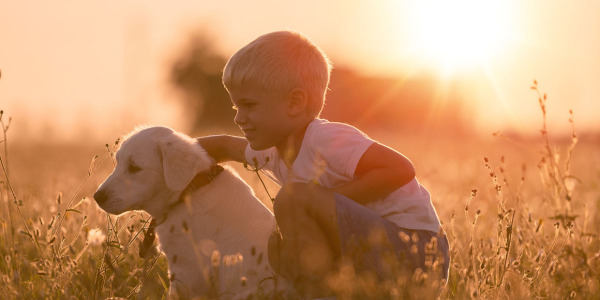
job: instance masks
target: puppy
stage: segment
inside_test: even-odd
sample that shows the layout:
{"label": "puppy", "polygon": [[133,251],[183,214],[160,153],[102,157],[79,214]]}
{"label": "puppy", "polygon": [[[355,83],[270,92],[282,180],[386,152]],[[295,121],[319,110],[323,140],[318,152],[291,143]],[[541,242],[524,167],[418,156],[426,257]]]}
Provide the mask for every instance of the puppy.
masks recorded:
{"label": "puppy", "polygon": [[151,127],[133,132],[122,144],[116,155],[117,165],[114,171],[99,188],[94,197],[99,206],[108,213],[119,214],[134,210],[144,210],[152,216],[161,250],[167,257],[171,284],[169,297],[190,298],[197,297],[227,299],[241,299],[256,293],[275,295],[278,279],[267,260],[267,243],[276,226],[274,215],[255,196],[251,188],[232,169],[216,167],[215,162],[194,139],[164,127]]}

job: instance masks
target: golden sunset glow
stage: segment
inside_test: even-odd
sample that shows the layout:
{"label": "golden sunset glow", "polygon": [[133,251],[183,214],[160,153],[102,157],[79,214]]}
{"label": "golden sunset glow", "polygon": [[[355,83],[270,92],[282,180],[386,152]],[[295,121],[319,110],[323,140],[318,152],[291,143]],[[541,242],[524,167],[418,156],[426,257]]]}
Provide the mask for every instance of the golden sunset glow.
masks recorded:
{"label": "golden sunset glow", "polygon": [[[0,299],[168,299],[172,298],[333,299],[600,299],[600,7],[600,0],[358,0],[326,1],[228,0],[28,1],[0,0]],[[326,78],[321,53],[299,41],[296,32],[319,47],[331,63],[331,73]],[[240,86],[227,90],[222,82],[225,68],[241,78]],[[323,107],[315,122],[315,104]],[[177,133],[149,127],[166,126]],[[288,30],[293,34],[268,34]]]}
{"label": "golden sunset glow", "polygon": [[[397,82],[397,89],[415,88],[406,80],[442,80],[432,85],[442,94],[450,93],[459,84],[463,87],[461,99],[472,106],[471,115],[462,116],[486,132],[506,127],[530,131],[538,108],[527,87],[536,78],[556,108],[549,113],[551,121],[562,120],[565,112],[572,108],[581,128],[597,130],[598,96],[600,92],[600,33],[600,2],[521,1],[429,0],[388,0],[380,1],[350,0],[345,2],[308,0],[295,5],[269,0],[221,2],[184,0],[175,5],[154,0],[125,2],[116,5],[99,2],[69,1],[68,9],[49,2],[32,6],[19,2],[0,1],[0,71],[0,108],[27,126],[14,126],[14,130],[22,130],[15,139],[46,139],[49,134],[63,140],[74,140],[81,136],[102,138],[107,134],[118,134],[139,123],[161,123],[185,130],[192,122],[181,115],[191,110],[176,100],[169,78],[173,62],[186,51],[187,41],[198,32],[210,37],[207,41],[214,54],[225,59],[254,38],[269,31],[289,29],[303,33],[321,47],[334,63],[334,78],[341,69],[348,68],[366,76],[385,77]],[[374,100],[383,108],[391,102],[394,94],[370,86],[359,98],[373,100],[378,92],[384,95]],[[345,85],[337,88],[333,86],[328,96],[330,100],[337,94],[357,95]],[[431,90],[431,86],[422,86],[416,94]],[[101,127],[95,120],[113,120]],[[442,98],[421,94],[426,100]]]}
{"label": "golden sunset glow", "polygon": [[410,42],[412,47],[413,55],[427,63],[432,64],[445,74],[483,64],[506,51],[513,30],[508,15],[508,2],[498,1],[415,1],[407,3]]}

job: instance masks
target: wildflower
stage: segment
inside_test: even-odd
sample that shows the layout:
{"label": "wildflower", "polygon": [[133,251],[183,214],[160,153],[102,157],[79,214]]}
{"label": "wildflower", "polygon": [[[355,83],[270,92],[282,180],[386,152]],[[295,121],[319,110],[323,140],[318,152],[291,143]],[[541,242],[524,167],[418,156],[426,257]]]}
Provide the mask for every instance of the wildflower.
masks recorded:
{"label": "wildflower", "polygon": [[88,232],[88,243],[93,246],[100,245],[105,241],[106,237],[106,236],[100,229],[96,228],[92,229]]}

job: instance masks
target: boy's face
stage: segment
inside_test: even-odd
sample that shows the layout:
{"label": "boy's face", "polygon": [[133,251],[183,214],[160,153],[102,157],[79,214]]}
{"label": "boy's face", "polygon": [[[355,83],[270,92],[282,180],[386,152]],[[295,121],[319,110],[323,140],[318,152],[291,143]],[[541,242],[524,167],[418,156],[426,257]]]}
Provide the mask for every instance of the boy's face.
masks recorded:
{"label": "boy's face", "polygon": [[241,129],[251,148],[255,150],[263,150],[274,146],[276,147],[282,145],[290,133],[293,129],[293,125],[290,117],[288,113],[288,102],[285,96],[280,93],[273,92],[258,88],[241,88],[229,91],[230,97],[237,111],[234,121]]}

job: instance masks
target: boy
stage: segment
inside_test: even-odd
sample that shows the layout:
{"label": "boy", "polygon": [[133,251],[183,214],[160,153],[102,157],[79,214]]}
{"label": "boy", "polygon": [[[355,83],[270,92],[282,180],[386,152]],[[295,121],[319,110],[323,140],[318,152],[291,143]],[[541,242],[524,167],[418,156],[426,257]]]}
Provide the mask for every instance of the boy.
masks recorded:
{"label": "boy", "polygon": [[[223,73],[223,82],[237,111],[234,121],[244,133],[244,138],[225,135],[202,137],[197,140],[217,162],[232,161],[247,162],[260,169],[282,187],[275,198],[273,209],[280,232],[270,240],[269,262],[302,292],[311,297],[333,295],[329,282],[340,262],[351,264],[357,273],[370,272],[380,279],[389,279],[391,275],[390,264],[397,263],[397,267],[411,274],[418,268],[433,269],[446,279],[448,270],[448,242],[443,232],[427,191],[416,181],[414,167],[405,156],[371,139],[352,126],[319,119],[329,82],[331,67],[329,60],[321,50],[300,33],[280,31],[263,35],[241,49],[229,59]],[[394,260],[384,260],[391,252]],[[425,264],[427,253],[436,255],[429,255],[429,265]],[[436,264],[430,263],[441,255]]]}

